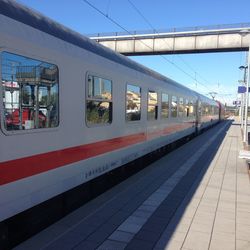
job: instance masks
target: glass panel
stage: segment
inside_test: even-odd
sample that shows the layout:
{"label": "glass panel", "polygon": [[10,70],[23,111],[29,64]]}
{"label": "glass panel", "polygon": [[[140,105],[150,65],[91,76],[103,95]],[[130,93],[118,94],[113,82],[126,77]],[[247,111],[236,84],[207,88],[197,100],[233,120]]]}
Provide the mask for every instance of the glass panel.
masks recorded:
{"label": "glass panel", "polygon": [[88,92],[86,103],[86,113],[87,117],[86,117],[88,125],[106,123],[111,123],[112,121],[112,81],[95,76],[88,75],[88,82],[87,87],[88,85],[87,94]]}
{"label": "glass panel", "polygon": [[100,99],[111,100],[112,98],[111,86],[112,84],[110,80],[109,80],[94,76],[89,76],[88,79],[88,98],[96,99]]}
{"label": "glass panel", "polygon": [[126,120],[130,121],[139,120],[141,119],[141,88],[137,86],[127,84],[127,89],[126,100],[127,98],[126,105]]}
{"label": "glass panel", "polygon": [[190,113],[192,116],[196,116],[196,112],[195,101],[191,101],[190,104],[189,108],[190,112]]}
{"label": "glass panel", "polygon": [[219,108],[217,107],[215,107],[214,112],[215,115],[218,115],[219,113]]}
{"label": "glass panel", "polygon": [[152,91],[149,91],[148,94],[148,104],[151,105],[157,105],[158,104],[157,101],[157,93]]}
{"label": "glass panel", "polygon": [[209,107],[205,102],[202,107],[202,115],[206,116],[208,114],[209,110]]}
{"label": "glass panel", "polygon": [[158,96],[156,92],[154,91],[149,91],[148,94],[148,113],[147,111],[148,115],[148,120],[157,120],[158,116]]}
{"label": "glass panel", "polygon": [[168,94],[162,93],[162,97],[161,110],[161,117],[164,118],[168,118],[169,112],[169,101]]}
{"label": "glass panel", "polygon": [[37,60],[13,54],[6,52],[1,53],[2,59],[2,78],[3,100],[5,119],[5,128],[8,130],[18,130],[39,128],[52,127],[58,126],[59,121],[58,116],[59,105],[58,98],[59,93],[58,90],[58,69],[56,65],[51,64]]}
{"label": "glass panel", "polygon": [[185,113],[184,110],[184,102],[182,97],[180,97],[179,100],[179,117],[183,117]]}
{"label": "glass panel", "polygon": [[189,116],[192,116],[193,109],[192,106],[192,101],[190,100],[188,100],[188,103],[187,106],[188,104]]}
{"label": "glass panel", "polygon": [[25,105],[30,106],[34,106],[35,100],[35,95],[34,90],[35,90],[34,86],[28,85],[24,85],[22,89],[22,104]]}
{"label": "glass panel", "polygon": [[171,107],[171,117],[177,117],[177,105],[178,107],[177,98],[176,96],[172,96]]}
{"label": "glass panel", "polygon": [[111,123],[112,121],[112,103],[110,102],[105,102],[91,101],[87,101],[87,120],[88,124],[94,124],[107,123]]}
{"label": "glass panel", "polygon": [[53,127],[51,123],[51,119],[50,122],[49,124],[48,122],[48,118],[47,120],[48,114],[48,110],[46,109],[39,109],[39,115],[38,113],[39,121],[39,128]]}
{"label": "glass panel", "polygon": [[44,87],[39,87],[38,98],[39,102],[39,106],[42,107],[47,107],[48,103],[48,97],[49,99],[48,94],[48,88]]}
{"label": "glass panel", "polygon": [[52,86],[50,90],[49,92],[48,90],[47,103],[47,110],[49,113],[47,114],[47,118],[49,115],[49,127],[57,127],[59,124],[59,97],[58,92],[59,94],[59,87],[57,83],[56,85]]}
{"label": "glass panel", "polygon": [[186,99],[185,102],[185,116],[188,117],[190,116],[189,103],[188,99]]}
{"label": "glass panel", "polygon": [[148,106],[148,120],[156,120],[157,118],[157,106]]}

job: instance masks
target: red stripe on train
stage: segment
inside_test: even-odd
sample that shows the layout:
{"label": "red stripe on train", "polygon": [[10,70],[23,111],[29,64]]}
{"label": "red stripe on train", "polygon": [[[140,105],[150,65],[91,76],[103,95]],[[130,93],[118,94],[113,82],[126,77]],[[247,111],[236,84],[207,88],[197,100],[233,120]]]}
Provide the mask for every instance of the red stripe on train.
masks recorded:
{"label": "red stripe on train", "polygon": [[158,137],[161,135],[166,135],[183,129],[192,126],[191,124],[173,125],[160,131],[148,133],[142,133],[121,137],[115,138],[108,140],[78,146],[50,152],[8,161],[0,163],[0,185],[6,184],[17,180],[54,169],[73,163],[93,157],[106,153],[138,143]]}
{"label": "red stripe on train", "polygon": [[141,142],[146,140],[146,136],[143,132],[139,134],[133,135],[111,139],[109,140],[93,143],[69,148],[31,156],[23,158],[0,163],[0,185],[2,185],[20,179],[44,172],[50,170],[72,163],[83,160],[105,153],[124,147]]}

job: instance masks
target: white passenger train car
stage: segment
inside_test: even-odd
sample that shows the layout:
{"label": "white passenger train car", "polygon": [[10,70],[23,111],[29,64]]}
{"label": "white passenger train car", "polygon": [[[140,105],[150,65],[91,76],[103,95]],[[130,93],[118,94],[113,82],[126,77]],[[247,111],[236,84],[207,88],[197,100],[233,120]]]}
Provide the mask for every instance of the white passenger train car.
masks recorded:
{"label": "white passenger train car", "polygon": [[202,95],[198,95],[198,101],[197,108],[198,106],[197,123],[197,127],[198,131],[205,129],[218,122],[219,118],[219,111],[220,107],[223,108],[223,105],[219,105],[219,103],[206,97]]}
{"label": "white passenger train car", "polygon": [[61,194],[166,145],[185,137],[189,136],[219,120],[219,107],[217,103],[169,79],[101,46],[90,40],[13,1],[0,0],[0,55],[1,59],[0,70],[1,79],[0,96],[0,112],[1,116],[0,131],[0,235],[10,234],[9,221],[19,214]]}

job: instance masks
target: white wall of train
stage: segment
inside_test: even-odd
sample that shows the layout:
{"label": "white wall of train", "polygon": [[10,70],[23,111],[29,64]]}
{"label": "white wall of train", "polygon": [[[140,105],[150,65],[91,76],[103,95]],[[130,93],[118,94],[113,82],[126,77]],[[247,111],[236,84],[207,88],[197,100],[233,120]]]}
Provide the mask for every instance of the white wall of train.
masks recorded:
{"label": "white wall of train", "polygon": [[[210,105],[218,107],[216,103],[192,91],[170,83],[163,82],[90,52],[7,17],[0,14],[0,51],[15,54],[53,64],[57,66],[59,71],[59,125],[53,128],[33,129],[29,130],[9,131],[4,127],[3,89],[0,88],[1,127],[0,134],[0,163],[3,167],[5,163],[18,159],[66,149],[83,145],[131,135],[144,133],[147,139],[142,142],[137,143],[95,156],[23,178],[0,185],[0,221],[4,220],[68,190],[129,162],[154,150],[188,135],[195,133],[195,129],[196,117],[189,117],[160,119],[160,107],[158,103],[158,119],[153,121],[147,121],[147,94],[149,89],[159,93],[166,92],[170,95],[181,96],[185,99],[192,99],[197,104],[201,100],[201,106],[206,102]],[[96,126],[87,126],[86,121],[86,79],[88,74],[96,75],[112,81],[112,99],[113,111],[111,124]],[[125,121],[126,103],[126,84],[134,84],[141,87],[141,120],[130,122]],[[189,127],[170,134],[156,136],[152,135],[173,125],[181,125],[185,122],[193,124]],[[203,128],[209,126],[218,121],[218,114],[208,118],[201,118],[199,127]],[[200,115],[198,109],[196,114]]]}

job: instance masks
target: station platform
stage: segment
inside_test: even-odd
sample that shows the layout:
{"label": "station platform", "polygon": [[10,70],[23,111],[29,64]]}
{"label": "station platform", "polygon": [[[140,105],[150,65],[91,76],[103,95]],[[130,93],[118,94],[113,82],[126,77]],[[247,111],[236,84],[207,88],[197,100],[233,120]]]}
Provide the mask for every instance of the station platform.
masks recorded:
{"label": "station platform", "polygon": [[104,250],[118,250],[122,249],[133,250],[145,250],[149,249],[160,250],[164,249],[173,250],[208,250],[234,249],[245,250],[250,249],[250,185],[248,167],[245,160],[239,158],[239,151],[243,149],[240,127],[236,122],[228,120],[210,129],[174,151],[166,155],[159,160],[101,195],[38,234],[16,247],[15,250],[42,249],[58,249],[62,250],[66,249],[83,250],[93,249]]}

